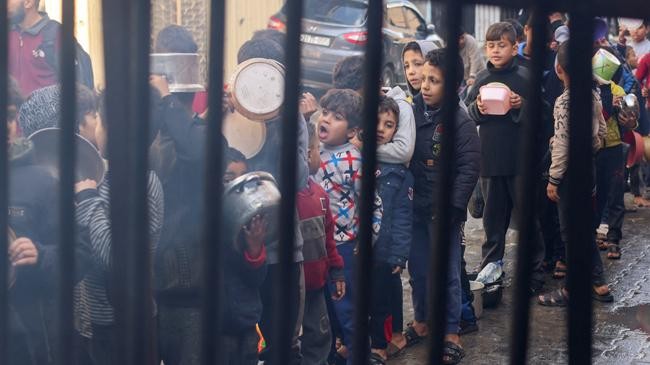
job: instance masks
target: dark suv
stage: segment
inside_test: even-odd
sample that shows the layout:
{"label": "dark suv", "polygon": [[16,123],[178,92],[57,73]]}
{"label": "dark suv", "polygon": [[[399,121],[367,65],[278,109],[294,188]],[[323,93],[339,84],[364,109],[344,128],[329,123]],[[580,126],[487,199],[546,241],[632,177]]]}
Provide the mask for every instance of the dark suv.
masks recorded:
{"label": "dark suv", "polygon": [[[331,87],[332,72],[336,63],[345,57],[363,54],[367,40],[366,22],[368,2],[361,0],[304,0],[304,13],[301,38],[303,44],[302,55],[303,74],[302,79],[303,85],[308,88],[323,89]],[[413,40],[429,39],[434,41],[438,47],[442,47],[442,40],[436,35],[434,26],[427,24],[415,5],[408,1],[386,0],[385,5],[383,33],[384,53],[382,77],[385,86],[399,85],[405,87],[406,83],[401,62],[401,53],[405,44]],[[269,19],[268,28],[286,31],[286,17],[285,6]]]}

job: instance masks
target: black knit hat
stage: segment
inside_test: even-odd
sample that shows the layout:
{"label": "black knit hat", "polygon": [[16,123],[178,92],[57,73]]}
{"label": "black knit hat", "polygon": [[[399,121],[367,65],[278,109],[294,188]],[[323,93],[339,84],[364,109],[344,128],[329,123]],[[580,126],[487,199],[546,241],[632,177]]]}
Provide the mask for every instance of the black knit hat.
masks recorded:
{"label": "black knit hat", "polygon": [[60,118],[60,88],[57,84],[36,90],[35,90],[22,105],[19,112],[18,123],[24,137],[28,137],[32,134],[44,128],[58,127]]}

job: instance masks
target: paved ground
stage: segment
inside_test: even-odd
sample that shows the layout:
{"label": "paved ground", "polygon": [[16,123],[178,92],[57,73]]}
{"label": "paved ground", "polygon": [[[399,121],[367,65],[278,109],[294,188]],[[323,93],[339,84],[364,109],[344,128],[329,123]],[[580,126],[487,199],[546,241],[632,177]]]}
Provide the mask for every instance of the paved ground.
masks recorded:
{"label": "paved ground", "polygon": [[[650,279],[650,210],[639,210],[626,216],[622,246],[622,261],[611,261],[602,256],[616,302],[608,305],[595,304],[594,357],[594,364],[650,364]],[[508,364],[510,316],[513,310],[513,282],[511,276],[506,282],[506,288],[503,302],[498,308],[484,311],[483,316],[479,322],[480,331],[461,338],[468,354],[462,364]],[[533,303],[529,364],[563,364],[567,361],[566,338],[566,312],[562,309],[545,308]],[[468,249],[466,255],[470,269],[478,264],[480,257],[480,246],[483,236],[480,220],[471,220],[467,225]],[[425,365],[426,345],[417,345],[390,361],[389,365]],[[506,256],[506,273],[514,273],[515,242],[516,234],[510,231]],[[558,282],[549,277],[547,283],[549,287],[557,286]],[[405,294],[405,308],[410,308],[410,296]],[[410,321],[407,310],[405,321]],[[407,291],[408,285],[403,277]]]}

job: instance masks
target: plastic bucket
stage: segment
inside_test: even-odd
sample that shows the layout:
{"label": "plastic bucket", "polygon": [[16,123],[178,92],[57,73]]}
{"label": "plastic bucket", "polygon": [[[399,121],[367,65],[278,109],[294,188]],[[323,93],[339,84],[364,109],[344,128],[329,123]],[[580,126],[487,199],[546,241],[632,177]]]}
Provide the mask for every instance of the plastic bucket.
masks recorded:
{"label": "plastic bucket", "polygon": [[473,295],[473,300],[472,304],[477,320],[481,317],[483,310],[483,300],[482,293],[485,287],[484,284],[476,281],[470,281],[470,289]]}
{"label": "plastic bucket", "polygon": [[505,115],[511,108],[510,99],[511,91],[506,85],[498,83],[490,83],[480,88],[480,93],[482,102],[487,110],[486,115]]}

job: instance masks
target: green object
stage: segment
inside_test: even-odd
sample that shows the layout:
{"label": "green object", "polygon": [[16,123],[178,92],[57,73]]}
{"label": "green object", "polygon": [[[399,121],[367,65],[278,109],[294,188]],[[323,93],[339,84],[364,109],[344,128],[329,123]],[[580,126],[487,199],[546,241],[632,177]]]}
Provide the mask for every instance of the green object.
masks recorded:
{"label": "green object", "polygon": [[621,64],[617,57],[611,53],[603,49],[599,49],[592,59],[592,67],[594,76],[606,82],[610,82]]}

